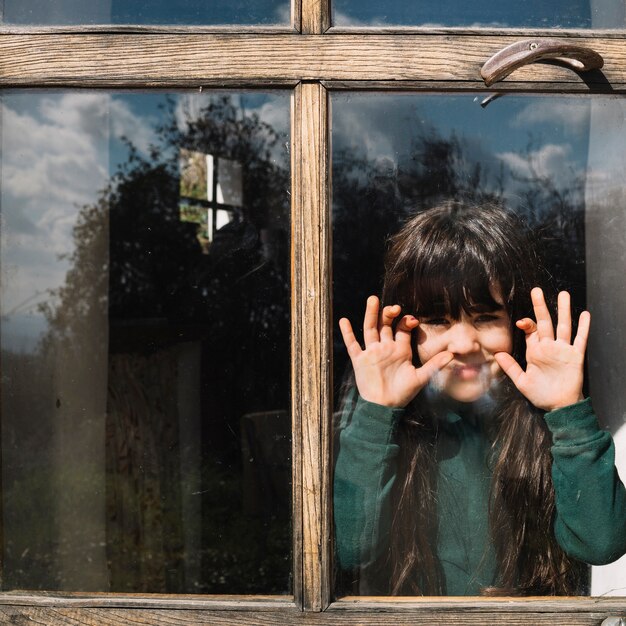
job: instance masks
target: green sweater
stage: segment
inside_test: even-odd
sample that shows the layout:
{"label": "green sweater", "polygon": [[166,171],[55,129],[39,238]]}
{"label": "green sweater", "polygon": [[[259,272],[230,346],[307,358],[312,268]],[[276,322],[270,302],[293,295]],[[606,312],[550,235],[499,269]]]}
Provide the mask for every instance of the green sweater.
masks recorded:
{"label": "green sweater", "polygon": [[[614,447],[610,433],[600,430],[589,399],[574,405],[545,414],[545,420],[552,434],[553,479],[556,501],[555,535],[562,548],[572,557],[590,564],[603,564],[613,561],[626,552],[626,491],[617,474],[614,464]],[[340,566],[347,570],[358,568],[365,572],[387,548],[391,523],[391,493],[396,477],[398,446],[395,442],[395,429],[404,410],[380,406],[358,398],[354,410],[343,412],[339,437],[339,449],[335,471],[334,502],[337,553]],[[488,509],[491,475],[487,462],[491,446],[479,423],[450,412],[438,432],[437,443],[438,472],[437,493],[439,524],[437,552],[443,571],[448,595],[478,595],[481,588],[495,583],[496,567],[494,550],[489,542]],[[369,588],[370,593],[382,590]]]}

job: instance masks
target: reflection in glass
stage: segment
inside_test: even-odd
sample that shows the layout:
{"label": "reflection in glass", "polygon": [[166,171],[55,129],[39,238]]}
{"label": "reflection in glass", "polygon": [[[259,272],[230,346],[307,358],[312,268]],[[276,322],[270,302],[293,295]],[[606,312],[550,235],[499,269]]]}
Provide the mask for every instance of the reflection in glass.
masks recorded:
{"label": "reflection in glass", "polygon": [[333,5],[333,24],[337,26],[387,26],[391,25],[441,27],[477,27],[556,28],[598,28],[619,29],[626,27],[626,16],[624,3],[617,0],[552,0],[548,2],[540,0],[527,0],[523,2],[487,2],[483,0],[469,3],[456,0],[444,0],[437,2],[404,2],[398,1],[382,3],[371,0],[334,0]]}
{"label": "reflection in glass", "polygon": [[[475,96],[336,94],[332,99],[333,139],[333,238],[334,372],[336,408],[343,416],[341,402],[351,402],[344,389],[351,368],[337,323],[342,316],[352,320],[357,336],[361,338],[364,303],[369,294],[381,294],[384,253],[388,237],[399,230],[410,215],[451,199],[471,202],[504,204],[523,218],[533,233],[557,288],[571,292],[575,317],[584,307],[591,311],[593,322],[588,354],[586,394],[590,394],[601,425],[615,434],[617,468],[625,479],[626,396],[622,393],[624,326],[616,322],[626,313],[626,288],[624,265],[626,200],[621,180],[626,161],[625,103],[618,98],[548,97],[505,96],[483,108]],[[378,562],[370,571],[343,571],[338,578],[338,594],[389,594],[390,564]],[[590,591],[594,594],[626,595],[626,557],[611,565],[593,568]],[[365,495],[349,486],[351,510],[358,512]],[[465,593],[481,593],[475,581]]]}
{"label": "reflection in glass", "polygon": [[4,0],[2,23],[20,25],[81,25],[104,24],[165,25],[285,25],[290,24],[290,5],[288,0],[234,0],[230,2],[198,0],[101,0],[90,2],[79,0]]}
{"label": "reflection in glass", "polygon": [[132,592],[215,593],[288,593],[290,589],[290,532],[289,221],[288,95],[277,92],[200,95],[6,92],[2,101],[2,174],[0,262],[3,557],[3,588]]}

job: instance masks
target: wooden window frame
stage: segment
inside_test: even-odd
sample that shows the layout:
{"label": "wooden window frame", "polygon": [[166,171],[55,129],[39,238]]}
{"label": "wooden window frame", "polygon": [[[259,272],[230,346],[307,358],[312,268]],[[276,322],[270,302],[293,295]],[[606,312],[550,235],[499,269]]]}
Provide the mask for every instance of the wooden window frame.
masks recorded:
{"label": "wooden window frame", "polygon": [[312,624],[481,624],[598,624],[609,615],[626,616],[626,598],[505,599],[431,598],[345,598],[333,601],[332,576],[331,439],[331,247],[330,212],[329,93],[338,90],[410,90],[426,92],[485,92],[479,73],[480,66],[492,53],[521,38],[541,36],[574,38],[593,47],[605,57],[604,77],[597,75],[585,81],[571,71],[539,64],[516,71],[512,77],[491,88],[488,92],[626,93],[626,31],[549,31],[510,29],[330,28],[330,0],[293,0],[290,27],[0,27],[0,88],[228,88],[291,89],[292,221],[292,344],[293,476],[293,597],[263,596],[195,596],[70,593],[0,593],[0,621],[34,620],[43,623],[101,624],[156,623],[169,620],[182,624],[284,624],[303,620]]}

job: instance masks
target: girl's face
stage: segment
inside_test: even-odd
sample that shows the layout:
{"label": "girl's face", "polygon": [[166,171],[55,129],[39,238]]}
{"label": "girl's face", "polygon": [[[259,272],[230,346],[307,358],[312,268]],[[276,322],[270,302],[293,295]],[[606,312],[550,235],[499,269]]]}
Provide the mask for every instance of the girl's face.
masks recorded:
{"label": "girl's face", "polygon": [[[510,318],[505,308],[501,303],[498,309],[489,310],[479,305],[469,313],[463,311],[460,319],[454,319],[449,315],[420,317],[417,335],[417,348],[419,359],[423,363],[438,353],[446,350],[453,353],[454,358],[432,381],[440,391],[456,401],[472,403],[488,392],[493,382],[503,374],[494,358],[496,352],[512,352],[512,336]],[[501,298],[496,296],[495,301],[502,303]]]}

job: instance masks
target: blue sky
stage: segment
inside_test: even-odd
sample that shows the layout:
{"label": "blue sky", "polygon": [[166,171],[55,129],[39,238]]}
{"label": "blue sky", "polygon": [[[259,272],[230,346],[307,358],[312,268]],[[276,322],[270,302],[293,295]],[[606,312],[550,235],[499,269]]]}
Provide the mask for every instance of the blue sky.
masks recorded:
{"label": "blue sky", "polygon": [[289,2],[285,0],[102,0],[95,1],[74,0],[4,0],[4,22],[15,24],[147,24],[170,25],[239,24],[287,24],[289,20]]}
{"label": "blue sky", "polygon": [[338,25],[415,25],[520,27],[541,28],[617,28],[624,27],[624,5],[620,0],[604,0],[597,2],[590,0],[491,0],[440,0],[436,2],[415,0],[398,0],[383,2],[376,0],[337,0],[333,3],[334,23]]}

